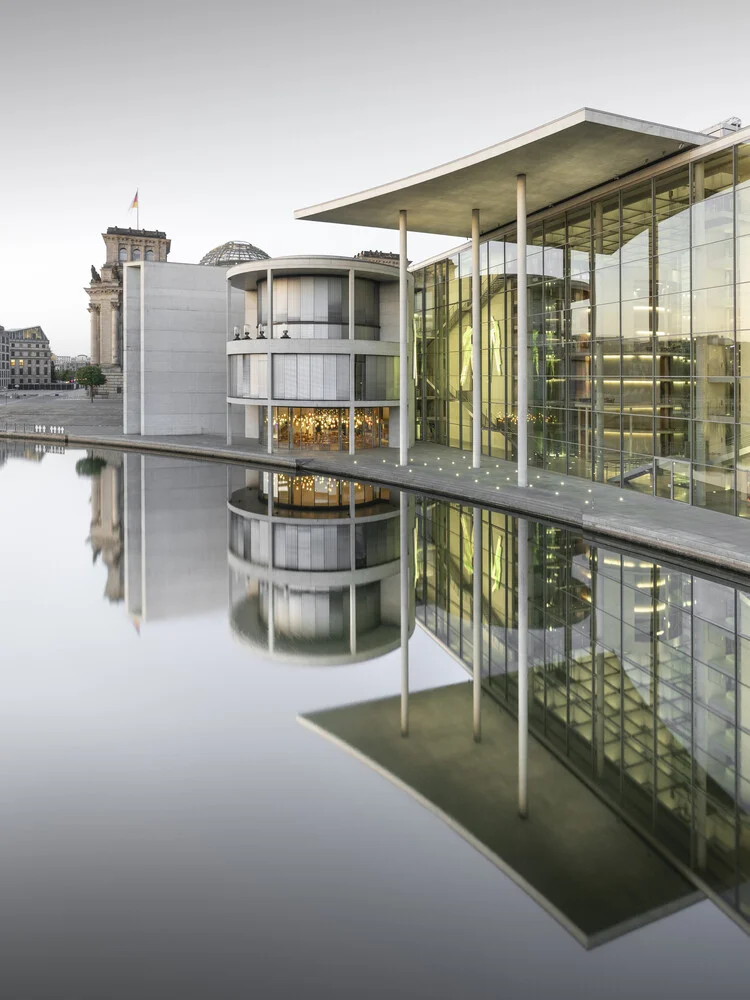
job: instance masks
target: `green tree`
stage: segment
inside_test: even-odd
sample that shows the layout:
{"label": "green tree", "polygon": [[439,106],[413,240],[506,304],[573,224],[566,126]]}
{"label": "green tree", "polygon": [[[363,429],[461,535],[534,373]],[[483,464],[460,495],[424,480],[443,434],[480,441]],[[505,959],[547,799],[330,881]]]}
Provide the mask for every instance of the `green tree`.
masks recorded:
{"label": "green tree", "polygon": [[55,369],[54,375],[55,375],[54,380],[61,382],[67,382],[74,378],[74,374],[73,369],[65,368],[60,370]]}
{"label": "green tree", "polygon": [[89,389],[90,399],[92,403],[96,387],[106,384],[106,377],[103,373],[99,365],[87,365],[79,368],[76,373],[76,380],[79,385]]}
{"label": "green tree", "polygon": [[86,458],[81,459],[76,463],[75,470],[78,476],[85,477],[94,477],[100,475],[103,469],[107,464],[107,460],[89,453]]}

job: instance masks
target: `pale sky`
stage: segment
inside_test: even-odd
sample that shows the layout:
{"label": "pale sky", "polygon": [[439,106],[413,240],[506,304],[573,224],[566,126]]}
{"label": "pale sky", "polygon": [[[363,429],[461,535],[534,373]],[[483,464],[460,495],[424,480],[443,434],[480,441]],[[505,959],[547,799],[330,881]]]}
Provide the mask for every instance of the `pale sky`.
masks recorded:
{"label": "pale sky", "polygon": [[[385,182],[490,145],[585,105],[696,130],[735,114],[750,124],[746,70],[747,4],[728,0],[715,15],[694,3],[636,0],[625,6],[585,0],[540,0],[534,5],[482,0],[460,5],[437,0],[339,0],[197,3],[193,0],[108,3],[85,1],[5,3],[0,8],[0,175],[3,205],[0,226],[0,323],[7,327],[42,324],[56,353],[89,352],[86,286],[91,263],[100,268],[105,255],[100,234],[110,225],[136,225],[127,208],[137,187],[140,192],[140,226],[165,230],[172,241],[171,261],[196,262],[209,249],[230,239],[249,240],[273,255],[313,252],[349,255],[363,249],[397,250],[397,233],[294,221],[294,209]],[[454,244],[456,239],[412,235],[408,255],[417,261]]]}

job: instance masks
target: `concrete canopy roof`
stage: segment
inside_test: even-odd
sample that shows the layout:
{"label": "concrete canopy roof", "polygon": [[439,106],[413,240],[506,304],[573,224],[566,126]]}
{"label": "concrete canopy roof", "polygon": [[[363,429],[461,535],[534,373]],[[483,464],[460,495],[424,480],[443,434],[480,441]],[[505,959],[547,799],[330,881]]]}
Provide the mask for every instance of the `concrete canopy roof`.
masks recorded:
{"label": "concrete canopy roof", "polygon": [[479,208],[481,232],[487,232],[514,221],[516,212],[516,176],[521,173],[527,174],[527,210],[530,214],[688,148],[712,141],[704,134],[584,108],[538,128],[475,153],[391,183],[296,211],[294,218],[397,230],[399,209],[408,211],[408,228],[412,231],[465,237],[470,231],[472,209]]}

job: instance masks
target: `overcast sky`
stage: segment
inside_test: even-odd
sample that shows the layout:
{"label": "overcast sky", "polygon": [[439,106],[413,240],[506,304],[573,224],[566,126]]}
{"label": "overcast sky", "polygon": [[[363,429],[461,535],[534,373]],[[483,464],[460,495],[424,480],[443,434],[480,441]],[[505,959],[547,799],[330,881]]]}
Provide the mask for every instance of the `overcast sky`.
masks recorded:
{"label": "overcast sky", "polygon": [[[89,327],[85,292],[91,263],[99,267],[105,255],[100,233],[110,225],[136,225],[127,207],[139,187],[141,227],[164,229],[172,241],[172,261],[197,261],[211,247],[231,239],[249,240],[273,255],[307,252],[350,254],[362,249],[396,250],[397,233],[293,221],[294,209],[381,183],[479,149],[585,105],[696,130],[734,114],[750,122],[746,70],[747,4],[728,0],[716,20],[697,4],[634,0],[626,6],[581,0],[539,0],[534,5],[485,0],[453,5],[440,0],[337,0],[199,3],[189,0],[32,2],[0,4],[0,179],[3,183],[0,234],[0,323],[8,327],[41,323],[57,353],[89,352]],[[413,236],[409,256],[418,260],[451,245],[456,240]]]}

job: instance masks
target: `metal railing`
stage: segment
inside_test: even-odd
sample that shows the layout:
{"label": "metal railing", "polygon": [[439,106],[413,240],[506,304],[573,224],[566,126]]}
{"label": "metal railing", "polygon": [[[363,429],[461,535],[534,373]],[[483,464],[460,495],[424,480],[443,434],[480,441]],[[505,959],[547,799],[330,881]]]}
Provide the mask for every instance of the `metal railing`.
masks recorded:
{"label": "metal railing", "polygon": [[0,421],[0,433],[10,433],[21,434],[27,436],[42,435],[46,437],[51,436],[66,439],[66,431],[64,426],[57,424],[51,424],[33,423],[18,421],[7,421]]}

